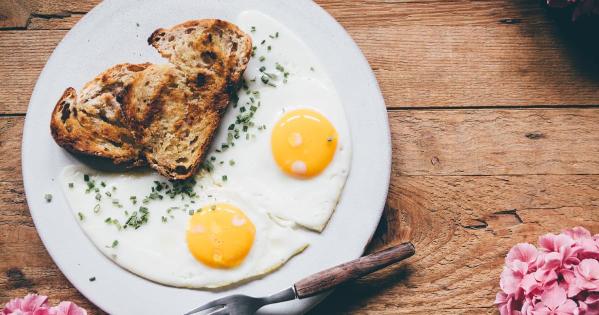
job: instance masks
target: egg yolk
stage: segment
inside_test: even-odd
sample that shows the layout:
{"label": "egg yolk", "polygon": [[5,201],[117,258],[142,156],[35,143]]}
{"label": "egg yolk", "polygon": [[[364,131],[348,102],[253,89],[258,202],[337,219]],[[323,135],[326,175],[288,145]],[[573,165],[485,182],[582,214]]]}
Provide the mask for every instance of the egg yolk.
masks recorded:
{"label": "egg yolk", "polygon": [[277,122],[272,131],[271,144],[272,153],[275,161],[284,172],[292,176],[299,178],[308,178],[313,177],[319,174],[326,168],[333,158],[337,145],[338,136],[334,127],[326,117],[316,111],[309,109],[299,109],[288,112]]}
{"label": "egg yolk", "polygon": [[242,262],[249,252],[253,244],[255,235],[255,226],[245,214],[239,209],[233,205],[221,203],[207,206],[201,209],[191,216],[186,235],[188,248],[192,255],[199,261],[211,267],[218,268],[229,268],[237,266]]}

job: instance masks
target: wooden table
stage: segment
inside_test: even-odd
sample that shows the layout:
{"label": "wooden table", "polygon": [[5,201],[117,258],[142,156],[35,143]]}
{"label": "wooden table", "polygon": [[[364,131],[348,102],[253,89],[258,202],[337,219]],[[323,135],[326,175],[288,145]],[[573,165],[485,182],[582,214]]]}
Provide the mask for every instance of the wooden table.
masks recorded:
{"label": "wooden table", "polygon": [[[408,261],[342,287],[314,310],[313,314],[350,313],[428,314],[462,313],[481,314],[496,312],[493,304],[504,255],[513,244],[525,241],[536,242],[538,235],[580,225],[599,234],[599,28],[596,21],[582,21],[572,27],[567,15],[547,10],[539,0],[446,1],[442,0],[397,0],[373,1],[320,0],[320,4],[345,27],[363,50],[377,76],[387,104],[393,143],[393,170],[387,208],[369,251],[411,239],[417,247],[417,255]],[[73,288],[53,263],[40,241],[27,209],[21,178],[20,143],[28,100],[39,73],[53,49],[73,24],[95,5],[97,1],[53,0],[1,0],[0,5],[0,184],[0,303],[32,291],[51,296],[51,303],[66,299],[72,300],[95,313],[101,313]]]}

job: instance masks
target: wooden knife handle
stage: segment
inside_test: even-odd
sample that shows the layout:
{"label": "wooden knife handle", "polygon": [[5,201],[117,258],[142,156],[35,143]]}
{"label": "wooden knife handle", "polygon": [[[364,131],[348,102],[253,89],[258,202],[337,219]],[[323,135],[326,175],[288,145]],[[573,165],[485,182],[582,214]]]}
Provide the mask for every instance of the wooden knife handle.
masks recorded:
{"label": "wooden knife handle", "polygon": [[323,292],[347,281],[359,278],[363,276],[410,257],[415,254],[415,246],[411,243],[404,243],[357,259],[328,269],[309,276],[299,281],[294,285],[298,298],[303,298],[315,295]]}

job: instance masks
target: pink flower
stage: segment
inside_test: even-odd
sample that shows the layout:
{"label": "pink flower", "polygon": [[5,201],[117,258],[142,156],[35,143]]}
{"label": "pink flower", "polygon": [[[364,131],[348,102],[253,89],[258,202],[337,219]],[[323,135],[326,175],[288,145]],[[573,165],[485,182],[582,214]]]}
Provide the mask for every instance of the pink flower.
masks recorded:
{"label": "pink flower", "polygon": [[506,265],[500,277],[500,286],[505,293],[516,296],[516,298],[519,298],[522,281],[524,280],[524,276],[528,274],[528,264],[517,260],[507,264]]}
{"label": "pink flower", "polygon": [[599,261],[592,259],[583,259],[580,263],[574,270],[575,280],[567,280],[570,285],[569,289],[569,295],[573,296],[584,290],[593,291],[599,291]]}
{"label": "pink flower", "polygon": [[501,274],[500,283],[501,291],[497,294],[495,302],[501,314],[536,315],[599,315],[599,235],[592,236],[589,231],[581,227],[577,227],[558,234],[547,234],[539,238],[539,247],[522,243],[515,245],[506,256],[505,265]]}
{"label": "pink flower", "polygon": [[0,315],[87,315],[86,311],[78,306],[74,303],[66,301],[61,302],[58,306],[53,307],[49,307],[47,303],[47,297],[45,296],[34,294],[29,294],[22,298],[16,298],[11,300],[5,305],[4,309],[0,310]]}
{"label": "pink flower", "polygon": [[[558,263],[565,266],[566,268],[570,268],[571,266],[579,263],[579,259],[576,256],[579,250],[573,238],[565,234],[553,235],[555,234],[547,234],[539,238],[539,245],[545,252],[552,253],[557,253],[550,256],[546,257],[545,262]],[[551,265],[547,268],[555,268],[555,266]]]}
{"label": "pink flower", "polygon": [[506,257],[506,263],[511,263],[515,261],[519,261],[524,262],[531,266],[535,263],[538,255],[538,251],[536,247],[530,244],[526,243],[519,243],[512,248],[508,253]]}
{"label": "pink flower", "polygon": [[535,305],[531,311],[532,315],[571,315],[578,314],[578,306],[573,300],[567,299],[566,292],[564,289],[557,285],[553,285],[550,289],[545,290],[541,296],[540,302]]}
{"label": "pink flower", "polygon": [[585,297],[580,299],[579,303],[580,305],[581,314],[588,315],[598,315],[599,313],[599,292],[592,292],[590,293],[584,294]]}
{"label": "pink flower", "polygon": [[16,298],[11,300],[7,303],[2,311],[0,311],[0,315],[49,315],[49,309],[47,303],[47,297],[35,294],[29,294],[22,298]]}
{"label": "pink flower", "polygon": [[514,305],[514,300],[515,302],[513,295],[509,295],[502,292],[498,292],[496,296],[496,300],[495,300],[494,304],[497,305],[501,315],[519,315],[523,314],[519,311],[516,310],[520,308],[518,306]]}
{"label": "pink flower", "polygon": [[87,315],[87,311],[82,308],[78,306],[74,303],[69,301],[62,301],[64,302],[60,302],[58,306],[52,308],[50,314],[51,315]]}

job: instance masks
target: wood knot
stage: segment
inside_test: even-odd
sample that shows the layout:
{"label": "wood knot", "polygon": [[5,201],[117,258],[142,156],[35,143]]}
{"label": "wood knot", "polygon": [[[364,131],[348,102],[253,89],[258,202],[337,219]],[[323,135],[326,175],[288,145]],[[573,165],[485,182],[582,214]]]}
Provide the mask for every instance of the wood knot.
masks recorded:
{"label": "wood knot", "polygon": [[440,163],[440,161],[438,157],[434,156],[435,157],[431,158],[431,163],[432,165],[436,165]]}
{"label": "wood knot", "polygon": [[24,288],[32,288],[33,286],[33,282],[25,277],[25,276],[21,270],[17,268],[11,268],[6,271],[6,275],[8,279],[8,284],[9,288],[13,289]]}
{"label": "wood knot", "polygon": [[525,137],[529,138],[527,139],[535,140],[539,139],[544,138],[544,134],[540,132],[530,132],[525,134]]}
{"label": "wood knot", "polygon": [[499,20],[499,22],[503,24],[517,24],[522,22],[522,19],[514,18],[504,18]]}

